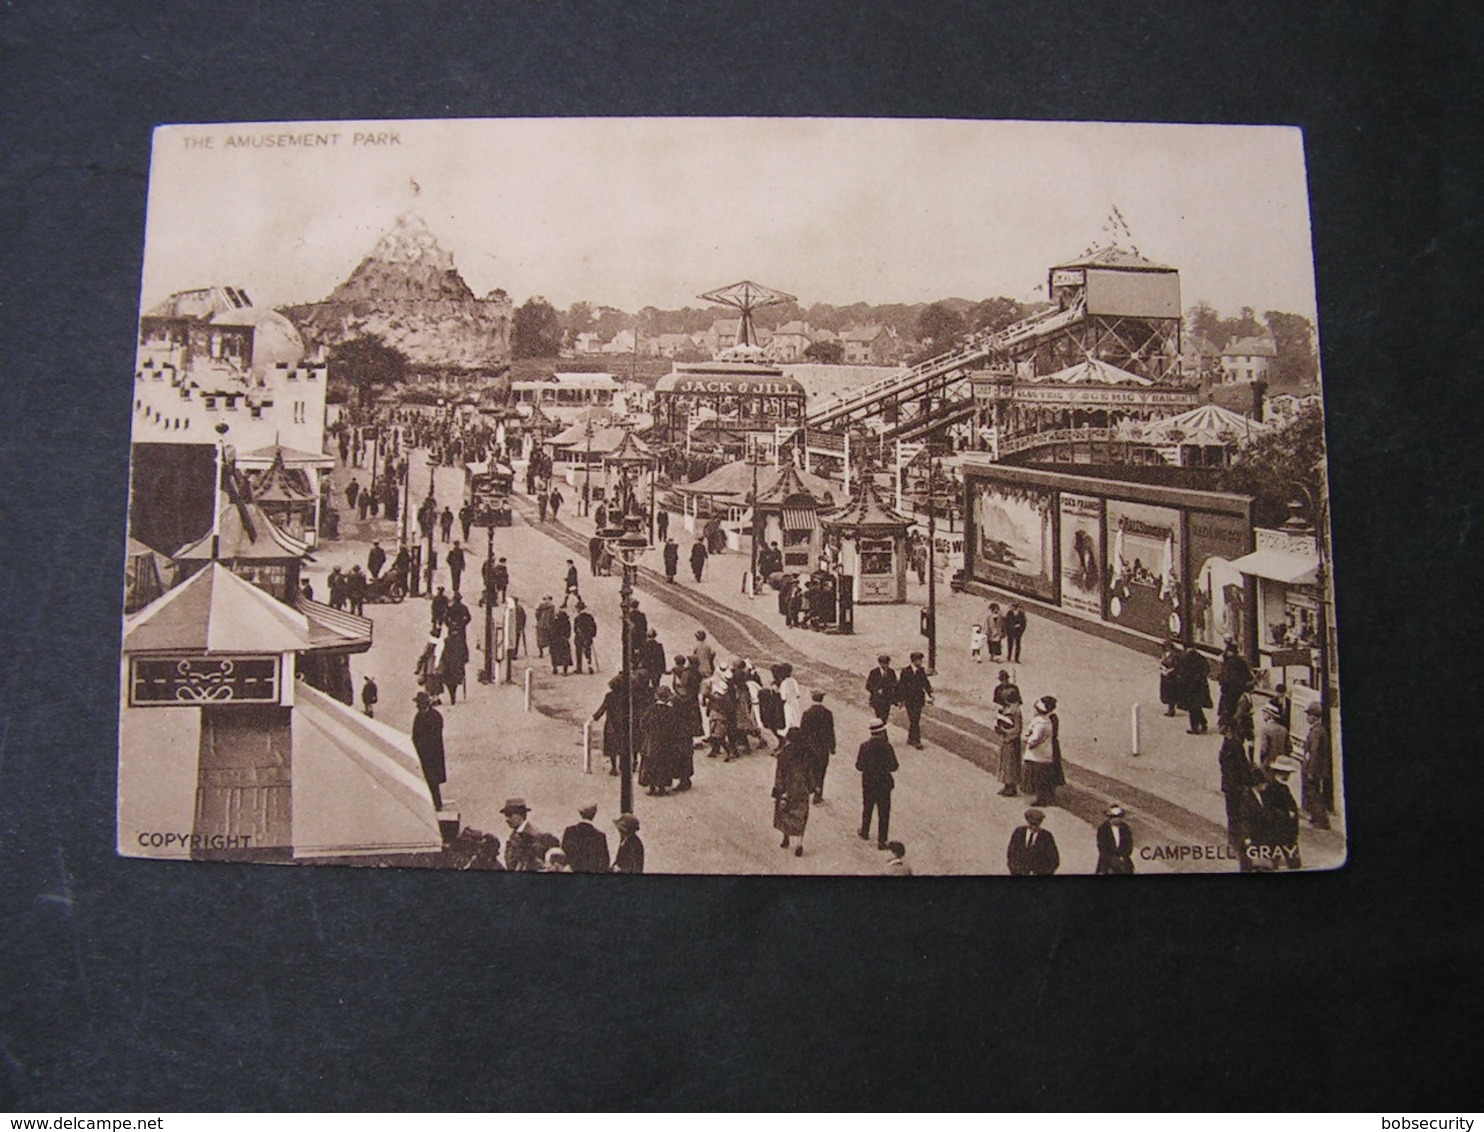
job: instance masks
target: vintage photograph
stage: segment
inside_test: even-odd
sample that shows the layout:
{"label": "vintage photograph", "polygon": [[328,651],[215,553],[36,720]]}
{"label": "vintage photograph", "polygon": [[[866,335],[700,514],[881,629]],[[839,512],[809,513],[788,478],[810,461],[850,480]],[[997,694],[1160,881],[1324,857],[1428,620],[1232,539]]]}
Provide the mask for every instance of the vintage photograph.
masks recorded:
{"label": "vintage photograph", "polygon": [[1286,127],[883,119],[607,118],[169,125],[154,132],[136,349],[120,687],[118,852],[150,859],[572,873],[1064,876],[1287,872],[1338,868],[1346,859],[1341,723],[1315,284],[1303,134]]}

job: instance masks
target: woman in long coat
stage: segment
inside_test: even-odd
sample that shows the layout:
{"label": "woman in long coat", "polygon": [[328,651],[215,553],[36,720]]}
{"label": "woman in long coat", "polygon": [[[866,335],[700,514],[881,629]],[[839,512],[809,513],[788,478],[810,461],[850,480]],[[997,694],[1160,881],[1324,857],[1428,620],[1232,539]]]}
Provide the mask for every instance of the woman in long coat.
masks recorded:
{"label": "woman in long coat", "polygon": [[999,796],[1016,797],[1022,776],[1022,731],[1024,725],[1020,691],[1012,685],[1003,694],[1004,700],[994,724],[995,730],[1000,740],[998,767],[998,777],[1002,784]]}
{"label": "woman in long coat", "polygon": [[774,801],[773,828],[783,834],[781,848],[790,848],[791,839],[797,838],[794,855],[803,856],[803,840],[809,817],[814,781],[810,752],[806,745],[799,741],[799,730],[791,727],[776,751],[777,763],[772,794]]}
{"label": "woman in long coat", "polygon": [[566,610],[558,609],[553,617],[550,630],[549,644],[553,671],[569,675],[572,662],[571,640],[572,632],[571,620]]}
{"label": "woman in long coat", "polygon": [[727,666],[720,666],[708,681],[709,686],[706,699],[708,735],[711,746],[710,757],[718,757],[725,747],[726,755],[725,761],[731,761],[735,756],[735,692]]}
{"label": "woman in long coat", "polygon": [[1059,718],[1056,713],[1057,700],[1052,696],[1044,696],[1033,704],[1033,718],[1025,733],[1022,757],[1022,772],[1027,792],[1034,793],[1034,804],[1038,806],[1052,805],[1055,788],[1065,783],[1059,739]]}
{"label": "woman in long coat", "polygon": [[1159,699],[1166,707],[1165,716],[1173,717],[1182,706],[1179,669],[1181,656],[1178,646],[1174,640],[1167,640],[1162,646],[1159,664]]}
{"label": "woman in long coat", "polygon": [[641,723],[641,759],[638,784],[645,787],[649,796],[661,796],[667,794],[676,775],[678,761],[675,757],[676,740],[680,730],[680,721],[672,704],[671,689],[662,686],[657,690],[655,702],[645,710]]}
{"label": "woman in long coat", "polygon": [[602,703],[592,717],[594,721],[604,720],[603,749],[610,762],[610,775],[618,775],[618,760],[628,744],[628,695],[621,674],[617,674],[609,681],[608,690]]}
{"label": "woman in long coat", "polygon": [[800,727],[804,707],[802,690],[793,675],[792,664],[782,663],[774,667],[775,681],[783,703],[785,730]]}

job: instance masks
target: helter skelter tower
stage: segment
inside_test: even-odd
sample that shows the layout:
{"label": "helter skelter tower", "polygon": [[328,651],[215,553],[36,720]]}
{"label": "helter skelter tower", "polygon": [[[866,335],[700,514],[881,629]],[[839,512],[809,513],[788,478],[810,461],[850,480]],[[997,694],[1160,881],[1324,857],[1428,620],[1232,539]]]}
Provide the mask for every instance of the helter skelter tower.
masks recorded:
{"label": "helter skelter tower", "polygon": [[746,280],[730,285],[730,286],[700,294],[699,298],[737,309],[740,313],[740,322],[737,346],[756,346],[752,315],[753,311],[764,307],[797,301],[795,296]]}

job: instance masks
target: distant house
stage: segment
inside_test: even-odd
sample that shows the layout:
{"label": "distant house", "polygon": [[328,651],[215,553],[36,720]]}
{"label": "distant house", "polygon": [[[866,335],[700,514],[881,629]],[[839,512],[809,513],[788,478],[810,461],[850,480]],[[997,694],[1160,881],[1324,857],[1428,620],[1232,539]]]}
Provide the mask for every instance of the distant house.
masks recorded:
{"label": "distant house", "polygon": [[1275,365],[1276,355],[1276,344],[1271,338],[1255,336],[1231,340],[1221,352],[1220,364],[1224,381],[1230,383],[1242,381],[1268,381]]}
{"label": "distant house", "polygon": [[799,320],[793,320],[781,326],[773,332],[769,347],[771,356],[775,361],[787,363],[801,360],[814,338],[807,324]]}
{"label": "distant house", "polygon": [[1181,355],[1181,369],[1186,375],[1195,376],[1217,371],[1221,366],[1222,351],[1205,336],[1193,333],[1183,336]]}
{"label": "distant house", "polygon": [[680,333],[663,333],[652,338],[653,354],[671,359],[684,358],[699,352],[702,348],[691,335]]}
{"label": "distant house", "polygon": [[618,354],[627,355],[635,353],[636,333],[631,329],[624,329],[617,332],[611,340],[600,347],[599,352],[606,354]]}
{"label": "distant house", "polygon": [[[713,357],[737,345],[741,323],[741,319],[719,319],[714,321],[711,327],[699,336],[701,344],[708,353]],[[752,345],[765,346],[770,340],[770,333],[759,327],[754,327],[755,340]]]}
{"label": "distant house", "polygon": [[601,337],[594,331],[585,331],[576,335],[573,342],[573,351],[578,354],[599,352],[601,345]]}
{"label": "distant house", "polygon": [[851,364],[885,365],[892,361],[896,347],[895,337],[887,327],[877,325],[847,329],[839,336],[844,349],[844,363]]}

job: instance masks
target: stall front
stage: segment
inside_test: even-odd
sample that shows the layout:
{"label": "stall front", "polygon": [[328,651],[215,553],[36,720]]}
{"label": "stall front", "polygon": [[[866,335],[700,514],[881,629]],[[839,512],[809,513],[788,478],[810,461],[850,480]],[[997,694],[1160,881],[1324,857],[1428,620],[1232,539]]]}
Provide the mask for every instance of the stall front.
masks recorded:
{"label": "stall front", "polygon": [[842,510],[821,518],[826,544],[834,554],[842,574],[850,578],[854,604],[901,603],[905,601],[908,560],[907,544],[910,521],[881,502],[874,480],[869,476],[862,476],[857,494]]}
{"label": "stall front", "polygon": [[1257,581],[1258,664],[1267,684],[1288,679],[1292,669],[1304,669],[1302,677],[1311,687],[1318,687],[1318,655],[1321,626],[1318,545],[1312,534],[1257,527],[1254,531],[1256,550],[1231,562],[1233,568]]}
{"label": "stall front", "polygon": [[372,721],[305,682],[303,668],[322,650],[344,650],[357,627],[335,626],[283,604],[214,562],[125,621],[122,651],[118,831],[120,853],[154,858],[287,861],[312,858],[375,857],[393,864],[434,859],[443,849],[439,820],[408,737]]}
{"label": "stall front", "polygon": [[[824,504],[805,485],[798,470],[791,464],[786,464],[772,486],[766,491],[760,489],[754,504],[753,530],[758,540],[760,565],[765,551],[770,552],[776,547],[779,558],[776,570],[787,573],[807,572],[818,563],[824,552],[824,531],[817,516]],[[761,569],[765,576],[773,571]]]}

